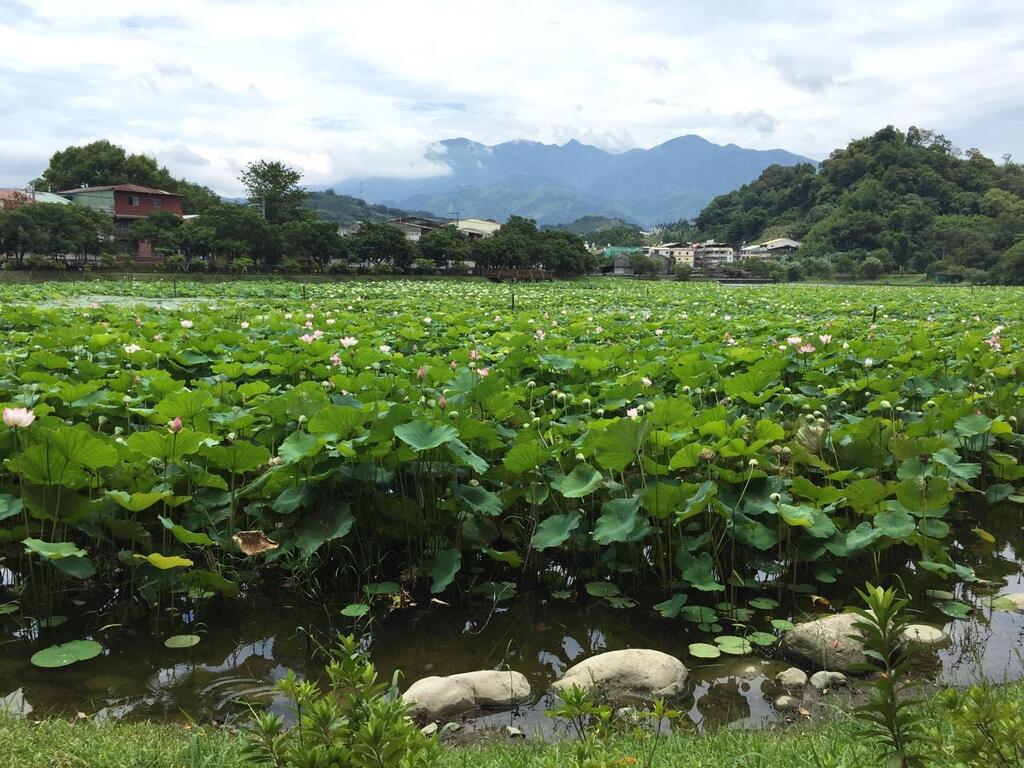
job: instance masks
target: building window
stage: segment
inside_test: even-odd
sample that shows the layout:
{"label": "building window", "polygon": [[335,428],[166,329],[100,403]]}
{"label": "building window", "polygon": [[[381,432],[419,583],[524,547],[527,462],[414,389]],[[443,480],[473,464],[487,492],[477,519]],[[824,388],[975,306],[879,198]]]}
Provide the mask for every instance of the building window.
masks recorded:
{"label": "building window", "polygon": [[151,197],[150,202],[150,207],[158,209],[162,207],[162,200],[158,197]]}
{"label": "building window", "polygon": [[128,196],[128,205],[131,207],[141,207],[141,200],[139,196],[133,195]]}

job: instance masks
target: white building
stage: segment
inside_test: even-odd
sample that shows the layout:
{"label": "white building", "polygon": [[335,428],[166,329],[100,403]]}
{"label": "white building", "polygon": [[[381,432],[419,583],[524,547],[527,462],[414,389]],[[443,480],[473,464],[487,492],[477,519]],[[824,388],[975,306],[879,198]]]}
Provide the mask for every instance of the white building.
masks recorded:
{"label": "white building", "polygon": [[777,258],[794,253],[802,246],[801,242],[788,238],[776,238],[767,241],[742,247],[740,251],[740,258]]}
{"label": "white building", "polygon": [[658,245],[650,247],[646,249],[646,255],[653,258],[659,257],[671,260],[675,266],[684,265],[694,268],[695,258],[695,245],[686,243],[663,243]]}

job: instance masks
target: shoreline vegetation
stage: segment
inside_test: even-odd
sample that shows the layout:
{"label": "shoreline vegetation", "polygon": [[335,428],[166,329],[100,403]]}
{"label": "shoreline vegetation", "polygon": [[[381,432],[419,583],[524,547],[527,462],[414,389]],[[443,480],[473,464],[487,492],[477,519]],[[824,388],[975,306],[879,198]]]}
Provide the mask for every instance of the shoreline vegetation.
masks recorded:
{"label": "shoreline vegetation", "polygon": [[[37,721],[0,714],[0,739],[4,743],[6,768],[133,768],[140,765],[149,768],[239,768],[256,765],[243,750],[249,739],[242,730],[201,726],[53,718]],[[816,722],[799,717],[797,724],[752,731],[724,728],[701,733],[679,729],[663,735],[649,765],[691,768],[728,768],[732,766],[864,768],[885,763],[872,742],[849,713],[834,705]],[[580,741],[570,738],[549,743],[532,737],[514,740],[500,731],[482,733],[477,741],[458,747],[443,743],[437,754],[437,768],[512,768],[555,768],[579,765]],[[969,736],[961,715],[942,703],[949,693],[941,692],[926,698],[922,706],[932,749],[923,766],[982,765],[978,762],[958,762],[952,745]],[[591,762],[591,766],[646,766],[644,739],[626,730],[608,738],[603,762]],[[1024,681],[997,685],[975,686],[964,693],[988,692],[990,701],[1009,711],[1024,712]],[[984,764],[992,766],[1014,766],[996,759]]]}

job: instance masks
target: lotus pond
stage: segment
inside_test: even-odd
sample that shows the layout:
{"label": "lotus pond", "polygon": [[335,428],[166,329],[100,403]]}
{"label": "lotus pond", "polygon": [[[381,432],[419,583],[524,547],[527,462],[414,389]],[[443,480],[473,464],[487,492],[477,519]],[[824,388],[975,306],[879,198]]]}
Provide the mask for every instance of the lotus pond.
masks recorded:
{"label": "lotus pond", "polygon": [[949,681],[1020,676],[1023,617],[1003,595],[1021,588],[1022,538],[1022,294],[1017,289],[927,289],[784,286],[730,287],[679,283],[597,280],[513,287],[466,281],[177,284],[178,299],[160,296],[167,286],[129,282],[0,286],[0,395],[6,425],[0,433],[0,694],[14,707],[121,715],[229,717],[240,700],[270,696],[269,683],[290,668],[313,673],[317,646],[339,630],[363,632],[383,670],[402,668],[408,677],[509,664],[542,684],[588,653],[628,646],[665,649],[696,669],[691,716],[696,721],[753,723],[765,718],[778,635],[805,615],[841,609],[864,579],[903,583],[923,621],[944,625],[953,643],[936,654],[930,674]]}

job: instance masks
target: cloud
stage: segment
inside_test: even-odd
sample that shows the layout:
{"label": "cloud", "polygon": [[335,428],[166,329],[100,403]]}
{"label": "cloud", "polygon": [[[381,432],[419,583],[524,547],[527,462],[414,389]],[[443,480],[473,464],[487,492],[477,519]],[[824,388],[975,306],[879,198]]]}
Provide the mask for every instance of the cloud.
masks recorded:
{"label": "cloud", "polygon": [[770,56],[767,60],[779,73],[785,81],[795,87],[813,94],[823,93],[842,77],[849,74],[852,68],[850,62],[842,56],[830,56],[804,55],[793,53],[783,53]]}
{"label": "cloud", "polygon": [[656,144],[692,132],[713,141],[757,148],[781,147],[815,158],[889,123],[933,128],[997,158],[1007,151],[1024,157],[1018,73],[1024,69],[1019,0],[988,0],[982,9],[968,0],[860,0],[856,3],[822,3],[817,0],[742,0],[715,4],[646,0],[480,1],[468,14],[464,0],[434,0],[428,14],[410,0],[378,1],[178,0],[172,10],[126,10],[115,0],[49,0],[45,3],[1,0],[0,100],[5,112],[0,124],[0,185],[20,184],[40,172],[51,153],[69,145],[106,137],[132,150],[153,153],[172,170],[229,195],[239,194],[238,171],[248,161],[272,157],[296,165],[309,185],[328,185],[345,178],[382,175],[420,176],[445,172],[430,146],[445,137],[466,136],[488,145],[514,139],[564,143],[572,138],[616,150]]}

